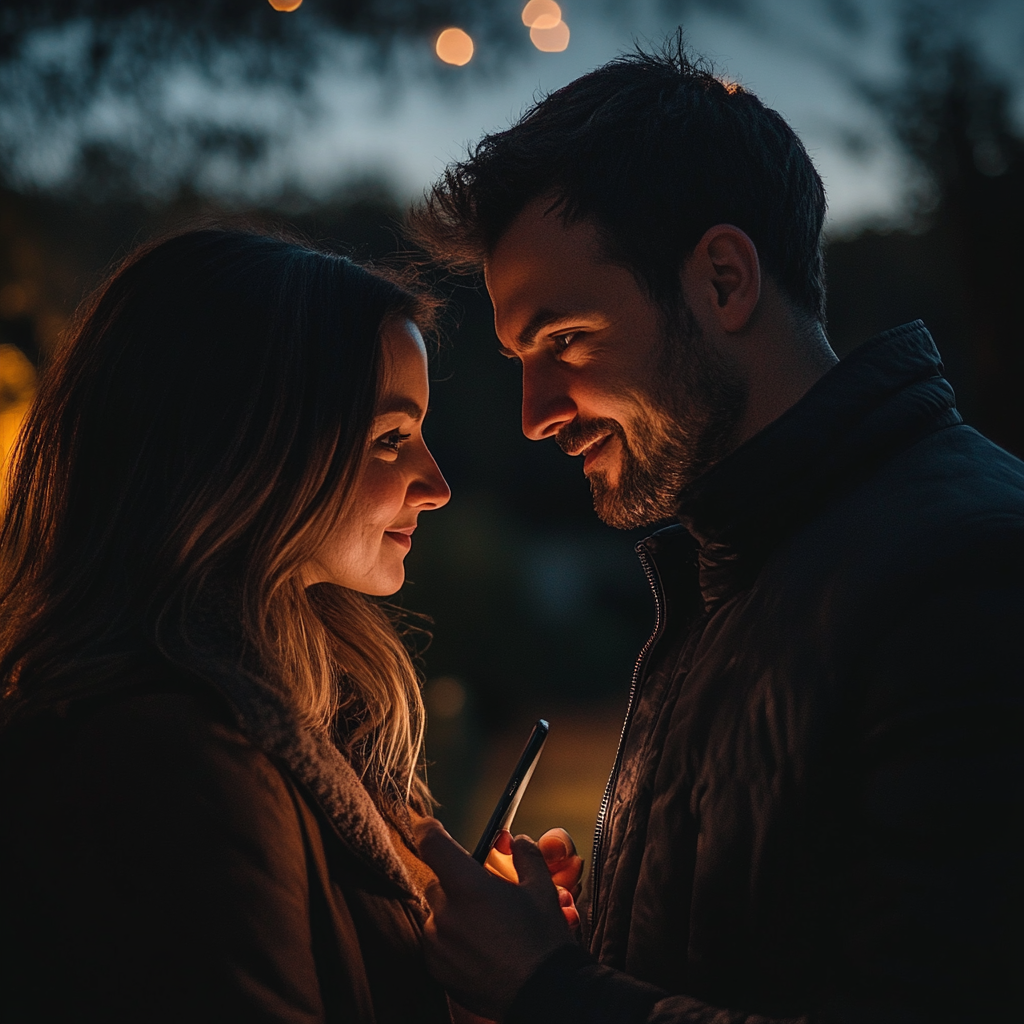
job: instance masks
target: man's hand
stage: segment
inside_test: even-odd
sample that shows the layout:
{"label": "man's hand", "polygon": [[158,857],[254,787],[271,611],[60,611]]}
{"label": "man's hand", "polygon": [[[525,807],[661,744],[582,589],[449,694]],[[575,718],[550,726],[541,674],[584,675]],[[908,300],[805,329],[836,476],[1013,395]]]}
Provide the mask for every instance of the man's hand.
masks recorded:
{"label": "man's hand", "polygon": [[428,818],[415,823],[420,856],[437,875],[438,883],[429,885],[426,895],[432,911],[425,927],[425,947],[428,967],[458,1002],[474,1012],[499,1021],[504,1016],[522,985],[549,955],[572,940],[549,869],[539,845],[523,835],[511,840],[511,855],[520,881],[517,886],[483,869],[447,833],[437,820]]}

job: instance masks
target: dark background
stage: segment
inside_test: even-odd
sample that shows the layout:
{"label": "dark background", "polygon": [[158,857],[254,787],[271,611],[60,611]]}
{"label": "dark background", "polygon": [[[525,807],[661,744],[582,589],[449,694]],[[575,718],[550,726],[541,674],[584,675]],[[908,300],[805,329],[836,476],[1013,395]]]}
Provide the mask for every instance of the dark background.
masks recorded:
{"label": "dark background", "polygon": [[[432,373],[432,411],[425,432],[455,496],[444,512],[426,517],[408,561],[408,582],[398,601],[433,618],[435,638],[425,654],[432,786],[444,805],[440,815],[467,846],[530,719],[542,713],[587,750],[550,756],[562,774],[599,778],[607,769],[635,655],[651,624],[651,605],[630,537],[601,525],[594,515],[579,461],[566,458],[552,443],[531,444],[519,432],[519,383],[515,366],[499,357],[486,294],[476,282],[439,282],[450,303]],[[965,418],[1012,451],[1024,454],[1024,343],[1017,311],[1024,272],[1024,138],[1012,114],[1012,89],[968,41],[945,34],[921,5],[908,5],[901,32],[902,86],[870,97],[919,176],[901,227],[829,240],[828,332],[840,356],[880,330],[921,317],[934,334]],[[219,211],[184,182],[174,195],[153,200],[134,187],[130,154],[84,152],[76,181],[48,191],[13,182],[0,163],[0,345],[13,346],[41,371],[69,313],[119,256],[155,232]],[[402,204],[384,186],[363,183],[324,199],[291,199],[268,209],[231,209],[268,225],[287,223],[317,242],[369,261],[388,256],[401,245]],[[390,4],[394,22],[369,19],[373,3],[329,5],[345,28],[380,40],[383,68],[391,35],[423,31],[446,5]],[[12,5],[0,23],[0,62],[36,17],[67,18],[83,4]],[[197,29],[208,47],[252,14],[251,6],[224,2]],[[270,31],[273,60],[287,67],[306,44],[277,38],[278,25],[263,18],[252,31],[257,38]],[[20,407],[28,391],[0,380],[0,414]],[[594,786],[579,798],[578,830],[586,830]],[[466,13],[487,26],[486,6],[461,5]],[[181,4],[167,7],[169,20],[179,17]]]}

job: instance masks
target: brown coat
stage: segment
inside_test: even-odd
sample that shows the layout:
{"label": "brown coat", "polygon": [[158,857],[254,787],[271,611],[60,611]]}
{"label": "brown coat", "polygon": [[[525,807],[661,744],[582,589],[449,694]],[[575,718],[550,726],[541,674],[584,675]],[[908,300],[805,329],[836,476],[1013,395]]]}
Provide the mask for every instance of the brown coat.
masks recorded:
{"label": "brown coat", "polygon": [[209,684],[166,669],[141,673],[113,695],[93,699],[4,736],[0,756],[0,936],[0,1021],[241,1022],[431,1024],[450,1020],[444,995],[425,970],[419,942],[425,904],[407,866],[416,860],[379,815],[355,773],[334,748],[298,726],[280,700],[248,679]]}

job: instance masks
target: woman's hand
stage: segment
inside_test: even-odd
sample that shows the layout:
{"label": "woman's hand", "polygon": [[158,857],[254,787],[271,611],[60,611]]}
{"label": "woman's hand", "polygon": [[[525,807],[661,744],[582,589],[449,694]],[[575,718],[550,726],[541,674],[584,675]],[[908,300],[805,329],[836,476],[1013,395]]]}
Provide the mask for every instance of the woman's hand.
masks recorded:
{"label": "woman's hand", "polygon": [[424,948],[430,970],[458,1003],[486,1019],[501,1020],[524,983],[550,954],[573,941],[545,859],[537,845],[527,837],[517,836],[510,844],[519,883],[514,885],[483,870],[432,818],[415,823],[420,855],[436,874],[438,880],[427,887],[426,897],[432,911],[424,928]]}
{"label": "woman's hand", "polygon": [[[584,862],[577,854],[573,840],[567,831],[561,828],[553,828],[544,833],[537,842],[552,880],[557,887],[560,907],[571,930],[575,932],[580,927],[580,918],[574,902],[580,892]],[[499,835],[485,865],[492,872],[514,882],[518,880],[511,861],[512,835],[504,829]]]}
{"label": "woman's hand", "polygon": [[584,863],[582,858],[578,855],[572,838],[567,831],[561,828],[553,828],[544,833],[537,842],[546,862],[553,881],[556,885],[567,890],[574,900],[578,898],[580,893]]}

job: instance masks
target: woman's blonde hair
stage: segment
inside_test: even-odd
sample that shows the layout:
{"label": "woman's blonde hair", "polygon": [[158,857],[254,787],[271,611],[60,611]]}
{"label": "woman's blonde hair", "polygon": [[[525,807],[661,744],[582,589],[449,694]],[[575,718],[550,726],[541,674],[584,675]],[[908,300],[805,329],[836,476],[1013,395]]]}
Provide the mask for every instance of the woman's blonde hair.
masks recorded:
{"label": "woman's blonde hair", "polygon": [[133,253],[80,312],[68,340],[47,370],[10,466],[10,500],[0,532],[0,725],[121,685],[134,665],[156,655],[200,676],[226,663],[267,680],[286,694],[306,727],[330,731],[361,774],[382,811],[393,820],[406,804],[424,811],[431,803],[420,765],[424,724],[419,679],[393,610],[361,594],[326,583],[304,588],[301,569],[317,554],[336,522],[367,448],[384,366],[380,341],[383,325],[397,318],[421,320],[429,305],[395,282],[338,257],[278,237],[209,228],[180,234]]}

